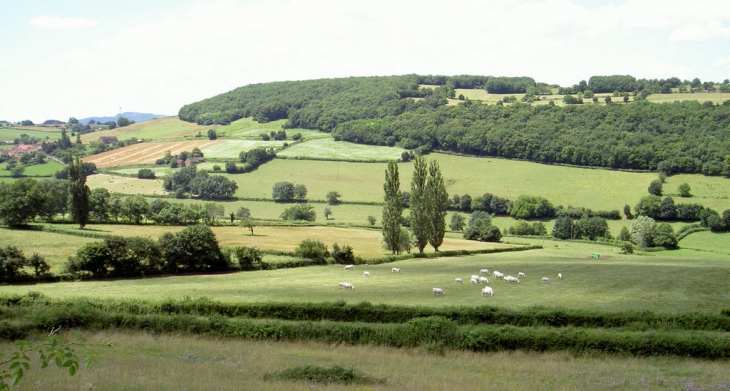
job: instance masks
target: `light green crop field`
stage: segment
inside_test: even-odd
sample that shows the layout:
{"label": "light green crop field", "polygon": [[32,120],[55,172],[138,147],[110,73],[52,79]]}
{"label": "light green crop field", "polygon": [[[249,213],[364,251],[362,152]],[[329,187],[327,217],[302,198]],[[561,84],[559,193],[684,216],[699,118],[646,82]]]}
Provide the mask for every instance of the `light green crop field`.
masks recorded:
{"label": "light green crop field", "polygon": [[53,140],[60,138],[60,130],[56,129],[42,130],[20,129],[0,127],[0,142],[5,141],[11,141],[21,137],[22,134],[26,134],[37,138],[43,140],[47,138]]}
{"label": "light green crop field", "polygon": [[[24,176],[33,177],[50,177],[54,176],[55,172],[61,170],[65,166],[52,160],[50,160],[43,164],[37,165],[26,166],[23,174]],[[5,164],[0,167],[0,176],[10,176],[10,171],[5,170]]]}
{"label": "light green crop field", "polygon": [[720,104],[730,99],[730,93],[709,93],[703,92],[701,93],[682,93],[660,94],[652,94],[647,97],[648,101],[656,103],[665,103],[677,101],[694,100],[701,102],[710,101],[716,104]]}
{"label": "light green crop field", "polygon": [[237,162],[241,151],[247,151],[258,147],[265,148],[281,148],[286,141],[264,141],[259,138],[258,140],[232,140],[228,139],[202,149],[201,150],[206,158],[231,159]]}
{"label": "light green crop field", "polygon": [[[309,227],[280,227],[274,226],[254,227],[254,236],[250,235],[248,229],[236,226],[213,226],[212,230],[221,246],[253,246],[263,249],[269,249],[285,251],[294,251],[302,240],[309,239],[319,240],[331,248],[333,243],[351,246],[355,255],[367,258],[380,257],[390,253],[380,248],[379,241],[381,234],[380,230],[357,229],[319,226]],[[86,229],[90,232],[96,232],[114,235],[147,237],[156,241],[165,232],[178,232],[185,227],[156,226],[148,225],[139,226],[129,225],[115,225],[89,224]],[[486,243],[446,237],[440,249],[445,251],[461,249],[472,250],[494,248],[509,248],[515,245],[495,243]],[[433,249],[426,249],[426,252],[433,252]]]}
{"label": "light green crop field", "polygon": [[[341,300],[353,303],[368,301],[374,304],[417,305],[436,307],[489,305],[503,308],[526,309],[534,306],[601,311],[651,311],[659,313],[701,312],[714,313],[727,308],[730,301],[730,271],[726,255],[687,250],[630,255],[618,254],[618,249],[605,247],[600,260],[591,257],[597,246],[590,244],[547,241],[544,249],[536,250],[433,259],[413,259],[378,265],[357,265],[353,271],[346,271],[339,265],[236,273],[221,275],[203,275],[112,281],[65,282],[30,286],[7,286],[2,290],[9,294],[36,291],[58,298],[90,296],[97,298],[142,298],[150,300],[203,296],[225,302],[330,302]],[[483,267],[510,275],[526,273],[519,284],[508,284],[490,278],[495,297],[481,297],[479,285],[454,283],[455,276],[467,280]],[[337,282],[352,282],[356,288],[353,292],[338,289]],[[433,287],[443,288],[447,295],[434,297],[431,292]],[[391,267],[401,267],[402,274],[390,273]],[[549,277],[553,283],[541,283],[541,277]],[[369,271],[372,277],[363,277],[363,270]],[[557,278],[558,272],[565,277],[561,280]]]}
{"label": "light green crop field", "polygon": [[[443,354],[430,354],[423,349],[400,349],[378,346],[333,345],[311,342],[300,343],[238,340],[109,330],[102,332],[84,332],[85,344],[93,348],[94,363],[77,371],[74,377],[52,366],[43,370],[34,365],[25,374],[17,389],[62,389],[85,390],[101,388],[111,391],[135,389],[153,390],[300,390],[323,389],[332,391],[351,390],[410,390],[439,391],[455,389],[481,390],[488,384],[490,390],[539,389],[544,390],[621,389],[662,390],[673,389],[724,389],[730,381],[725,360],[715,361],[657,357],[640,358],[617,356],[578,356],[568,353],[501,352],[497,353],[477,353],[461,351],[448,351]],[[263,381],[265,374],[308,365],[326,367],[341,366],[378,379],[385,379],[386,383],[365,386],[286,381]],[[0,350],[11,351],[16,349],[12,342],[1,342]],[[86,353],[76,350],[82,358]]]}
{"label": "light green crop field", "polygon": [[98,239],[94,239],[47,232],[15,230],[0,228],[0,246],[15,246],[22,250],[26,257],[30,257],[33,253],[37,253],[45,258],[51,267],[51,273],[56,274],[60,272],[68,257],[75,254],[78,248],[87,243],[98,241]]}
{"label": "light green crop field", "polygon": [[178,116],[171,116],[137,123],[124,127],[119,127],[114,129],[88,133],[81,136],[82,143],[88,143],[95,140],[102,136],[116,136],[120,140],[124,140],[132,138],[159,141],[166,141],[186,139],[195,139],[197,134],[201,134],[199,138],[207,140],[207,130],[213,126],[203,126],[179,120]]}
{"label": "light green crop field", "polygon": [[162,187],[162,180],[158,179],[153,180],[132,178],[105,174],[95,174],[87,177],[87,185],[90,189],[101,188],[105,188],[111,192],[118,192],[124,194],[161,195],[168,194]]}
{"label": "light green crop field", "polygon": [[291,146],[276,155],[292,158],[305,158],[322,159],[345,160],[401,160],[401,155],[406,149],[395,147],[373,146],[339,141],[335,141],[330,138],[322,138],[301,143]]}
{"label": "light green crop field", "polygon": [[[633,209],[640,199],[646,195],[649,183],[656,178],[656,173],[641,173],[540,164],[536,163],[493,158],[466,157],[434,153],[427,156],[427,161],[438,160],[450,196],[469,194],[472,198],[488,193],[514,200],[521,195],[543,196],[555,205],[587,207],[596,210],[623,210],[623,206],[627,204]],[[322,199],[330,191],[339,191],[345,201],[382,202],[383,196],[382,186],[387,165],[383,163],[361,163],[275,159],[250,173],[226,176],[239,184],[237,196],[252,198],[271,198],[271,189],[276,182],[287,181],[306,185],[311,199]],[[730,208],[730,181],[723,178],[698,175],[679,175],[668,179],[664,187],[668,195],[674,193],[679,183],[686,182],[690,183],[694,197],[687,199],[675,198],[675,202],[696,202],[720,211]],[[402,191],[409,191],[413,164],[401,162],[398,166]]]}

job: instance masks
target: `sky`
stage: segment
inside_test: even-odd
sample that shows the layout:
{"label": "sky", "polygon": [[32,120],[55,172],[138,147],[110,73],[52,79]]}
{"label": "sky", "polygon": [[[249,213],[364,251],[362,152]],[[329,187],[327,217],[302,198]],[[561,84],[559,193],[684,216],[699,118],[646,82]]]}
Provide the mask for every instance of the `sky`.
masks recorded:
{"label": "sky", "polygon": [[472,0],[446,1],[424,0],[147,0],[0,0],[0,120],[17,121],[29,119],[38,124],[49,119],[66,121],[69,117],[110,116],[126,111],[176,115],[180,107],[249,84],[291,80],[410,74],[528,76],[540,82],[570,86],[595,75],[631,75],[637,78],[659,79],[673,77],[720,82],[730,77],[730,0]]}

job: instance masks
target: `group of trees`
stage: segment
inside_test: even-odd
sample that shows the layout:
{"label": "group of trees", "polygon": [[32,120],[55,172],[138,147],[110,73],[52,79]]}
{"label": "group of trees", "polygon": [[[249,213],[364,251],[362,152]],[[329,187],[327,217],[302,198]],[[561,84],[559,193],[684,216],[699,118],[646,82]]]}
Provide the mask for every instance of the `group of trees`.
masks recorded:
{"label": "group of trees", "polygon": [[14,246],[7,246],[3,248],[0,246],[0,283],[23,282],[41,278],[49,274],[50,267],[43,257],[35,253],[27,258],[22,251]]}
{"label": "group of trees", "polygon": [[172,175],[163,177],[163,189],[174,192],[178,198],[184,198],[188,195],[206,200],[224,200],[231,199],[239,187],[235,182],[218,175],[211,176],[205,171],[197,171],[196,165],[190,165],[180,169]]}
{"label": "group of trees", "polygon": [[245,173],[252,171],[261,165],[271,160],[275,157],[276,153],[273,148],[267,148],[258,147],[247,151],[241,151],[239,155],[239,161],[244,164],[239,167],[233,161],[226,162],[225,169],[228,174]]}
{"label": "group of trees", "polygon": [[117,277],[133,277],[153,274],[172,273],[216,272],[229,270],[229,259],[223,253],[212,230],[206,224],[189,226],[177,233],[164,233],[157,242],[147,238],[135,237],[107,237],[103,241],[89,243],[80,248],[74,257],[70,258],[65,266],[65,271],[73,275],[86,276],[96,278]]}
{"label": "group of trees", "polygon": [[[414,173],[411,184],[411,190],[409,199],[410,211],[410,217],[406,220],[402,217],[403,205],[403,199],[400,189],[400,183],[397,162],[393,161],[389,162],[385,175],[384,192],[385,192],[382,222],[383,246],[394,254],[404,251],[409,251],[412,245],[422,253],[428,243],[437,251],[443,242],[446,226],[445,220],[449,201],[440,168],[436,161],[432,161],[427,165],[424,157],[419,156],[414,159]],[[409,226],[410,230],[403,228],[404,223]]]}
{"label": "group of trees", "polygon": [[292,202],[296,201],[300,202],[307,200],[307,189],[305,185],[301,184],[296,184],[286,181],[282,181],[274,184],[272,188],[272,197],[275,202]]}

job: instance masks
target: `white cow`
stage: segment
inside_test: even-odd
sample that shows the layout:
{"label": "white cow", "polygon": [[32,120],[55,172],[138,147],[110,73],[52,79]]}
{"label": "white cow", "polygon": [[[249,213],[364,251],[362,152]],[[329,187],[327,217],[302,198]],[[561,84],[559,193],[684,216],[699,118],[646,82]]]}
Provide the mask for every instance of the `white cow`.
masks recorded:
{"label": "white cow", "polygon": [[354,290],[354,285],[348,282],[343,282],[339,285],[344,289]]}
{"label": "white cow", "polygon": [[370,272],[368,271],[364,271],[364,277],[371,277]]}
{"label": "white cow", "polygon": [[558,278],[561,279],[563,278],[562,273],[558,273]]}
{"label": "white cow", "polygon": [[479,284],[479,279],[477,278],[471,278],[470,281],[470,283],[477,284]]}
{"label": "white cow", "polygon": [[401,273],[401,269],[399,268],[393,267],[391,270],[392,273],[396,273],[400,274]]}
{"label": "white cow", "polygon": [[433,288],[433,295],[445,295],[445,293],[442,288]]}
{"label": "white cow", "polygon": [[350,264],[351,265],[346,265],[344,266],[344,270],[354,270],[354,265]]}
{"label": "white cow", "polygon": [[463,284],[463,282],[461,278],[455,278],[455,284]]}
{"label": "white cow", "polygon": [[481,269],[480,271],[480,275],[482,274],[489,275],[489,270],[487,269]]}
{"label": "white cow", "polygon": [[483,296],[485,295],[494,296],[494,293],[493,288],[487,286],[482,289],[481,294]]}
{"label": "white cow", "polygon": [[546,283],[550,283],[551,282],[549,278],[547,277],[543,277],[542,280],[542,282]]}
{"label": "white cow", "polygon": [[505,275],[503,273],[496,271],[494,273],[494,277],[497,279],[504,279]]}
{"label": "white cow", "polygon": [[518,275],[518,277],[526,277],[525,273],[521,272],[519,272]]}
{"label": "white cow", "polygon": [[520,281],[517,277],[511,276],[508,276],[504,277],[504,282],[507,283],[520,283]]}
{"label": "white cow", "polygon": [[480,277],[478,281],[481,284],[489,284],[489,280],[485,277]]}

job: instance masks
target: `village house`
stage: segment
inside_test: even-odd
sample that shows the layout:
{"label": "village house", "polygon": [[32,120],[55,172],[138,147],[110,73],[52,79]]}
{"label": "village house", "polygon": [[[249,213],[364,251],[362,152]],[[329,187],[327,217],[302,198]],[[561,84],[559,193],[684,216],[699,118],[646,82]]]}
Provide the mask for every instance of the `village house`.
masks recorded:
{"label": "village house", "polygon": [[102,143],[105,144],[117,142],[118,140],[116,136],[101,136],[97,141],[98,143]]}
{"label": "village house", "polygon": [[41,144],[21,144],[13,147],[13,148],[6,150],[0,150],[0,154],[1,153],[8,155],[12,157],[17,158],[24,153],[32,153],[41,150]]}

